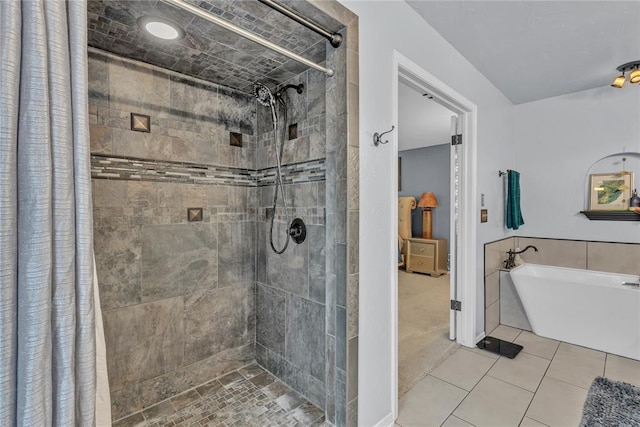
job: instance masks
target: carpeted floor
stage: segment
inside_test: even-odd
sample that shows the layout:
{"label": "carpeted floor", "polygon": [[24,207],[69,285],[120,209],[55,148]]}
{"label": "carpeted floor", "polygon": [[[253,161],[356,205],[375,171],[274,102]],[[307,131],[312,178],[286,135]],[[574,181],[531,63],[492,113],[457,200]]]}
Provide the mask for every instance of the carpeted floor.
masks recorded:
{"label": "carpeted floor", "polygon": [[398,356],[398,393],[400,398],[439,364],[456,350],[460,346],[449,339],[449,308],[450,302],[449,275],[443,275],[437,278],[417,273],[408,273],[399,269],[398,274],[398,303],[399,307]]}

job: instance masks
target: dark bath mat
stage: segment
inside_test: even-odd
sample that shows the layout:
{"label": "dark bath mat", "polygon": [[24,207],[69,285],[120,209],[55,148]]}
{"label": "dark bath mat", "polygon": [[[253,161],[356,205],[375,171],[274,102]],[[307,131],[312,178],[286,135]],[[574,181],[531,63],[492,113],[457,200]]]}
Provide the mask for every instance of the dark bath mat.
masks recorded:
{"label": "dark bath mat", "polygon": [[477,347],[506,357],[512,359],[516,357],[519,352],[523,349],[523,346],[506,341],[496,338],[488,336],[484,338],[484,339],[477,343]]}
{"label": "dark bath mat", "polygon": [[623,426],[627,427],[636,426],[640,426],[640,388],[627,383],[616,381],[601,377],[597,377],[593,382],[589,390],[587,398],[584,405],[582,419],[579,427],[612,426]]}

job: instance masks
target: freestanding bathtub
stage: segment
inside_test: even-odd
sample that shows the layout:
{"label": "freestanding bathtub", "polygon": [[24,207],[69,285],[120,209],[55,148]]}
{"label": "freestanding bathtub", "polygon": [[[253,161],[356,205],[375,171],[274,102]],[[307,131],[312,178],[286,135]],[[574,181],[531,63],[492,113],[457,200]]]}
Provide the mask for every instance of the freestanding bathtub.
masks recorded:
{"label": "freestanding bathtub", "polygon": [[638,276],[610,273],[595,271],[530,264],[524,264],[510,271],[511,276],[533,331],[537,335],[562,341],[634,359],[640,361],[640,287],[622,286],[623,282],[638,282]]}

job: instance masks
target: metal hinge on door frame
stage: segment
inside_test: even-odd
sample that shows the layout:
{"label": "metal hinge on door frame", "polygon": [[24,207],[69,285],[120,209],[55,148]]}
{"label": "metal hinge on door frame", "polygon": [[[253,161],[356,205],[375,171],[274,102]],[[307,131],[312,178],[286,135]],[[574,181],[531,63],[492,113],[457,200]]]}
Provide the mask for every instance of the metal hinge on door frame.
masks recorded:
{"label": "metal hinge on door frame", "polygon": [[460,311],[461,311],[461,301],[453,300],[450,301],[451,305],[451,310]]}
{"label": "metal hinge on door frame", "polygon": [[458,134],[456,135],[452,135],[451,138],[451,145],[455,146],[456,145],[461,145],[462,143],[462,134]]}

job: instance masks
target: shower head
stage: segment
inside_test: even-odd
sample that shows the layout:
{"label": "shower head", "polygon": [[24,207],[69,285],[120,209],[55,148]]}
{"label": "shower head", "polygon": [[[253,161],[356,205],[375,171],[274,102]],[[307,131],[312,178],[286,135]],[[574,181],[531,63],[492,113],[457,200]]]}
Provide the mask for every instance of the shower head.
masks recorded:
{"label": "shower head", "polygon": [[254,86],[254,96],[257,98],[258,102],[264,106],[271,106],[275,104],[275,99],[273,94],[271,90],[265,85],[257,82]]}

